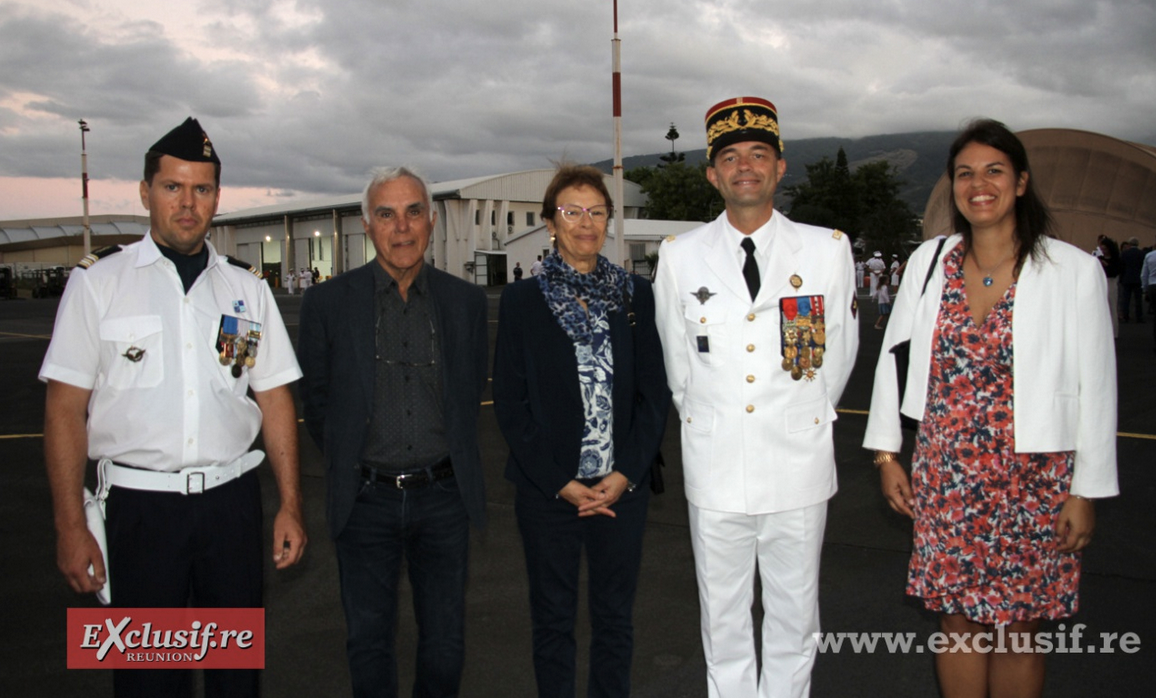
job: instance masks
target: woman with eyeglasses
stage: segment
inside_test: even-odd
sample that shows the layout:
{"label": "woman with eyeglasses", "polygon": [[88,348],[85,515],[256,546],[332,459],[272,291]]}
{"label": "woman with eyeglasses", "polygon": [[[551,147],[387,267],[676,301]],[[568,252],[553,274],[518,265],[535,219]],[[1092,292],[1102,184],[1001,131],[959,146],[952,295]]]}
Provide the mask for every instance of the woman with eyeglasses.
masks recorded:
{"label": "woman with eyeglasses", "polygon": [[592,638],[587,696],[628,696],[633,642],[632,609],[638,579],[647,506],[649,471],[664,432],[670,399],[654,316],[654,300],[649,282],[618,267],[600,255],[613,209],[602,171],[589,166],[562,165],[545,192],[542,214],[554,245],[537,276],[509,285],[502,294],[493,377],[494,408],[510,451],[505,476],[516,484],[516,515],[524,546],[530,591],[534,664],[539,696],[575,696],[576,668],[575,626],[580,560],[586,554]]}

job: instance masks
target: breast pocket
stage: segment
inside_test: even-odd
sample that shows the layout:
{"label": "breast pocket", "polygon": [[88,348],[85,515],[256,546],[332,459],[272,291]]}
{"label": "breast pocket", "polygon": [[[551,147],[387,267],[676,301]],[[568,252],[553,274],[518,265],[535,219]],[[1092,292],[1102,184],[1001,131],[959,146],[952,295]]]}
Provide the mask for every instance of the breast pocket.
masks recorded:
{"label": "breast pocket", "polygon": [[727,338],[726,318],[722,312],[689,305],[684,309],[684,320],[692,354],[704,365],[719,366],[725,363],[724,354]]}
{"label": "breast pocket", "polygon": [[100,323],[99,332],[101,342],[102,364],[106,370],[108,385],[120,389],[156,387],[162,380],[164,371],[162,322],[160,316],[130,316],[104,320]]}

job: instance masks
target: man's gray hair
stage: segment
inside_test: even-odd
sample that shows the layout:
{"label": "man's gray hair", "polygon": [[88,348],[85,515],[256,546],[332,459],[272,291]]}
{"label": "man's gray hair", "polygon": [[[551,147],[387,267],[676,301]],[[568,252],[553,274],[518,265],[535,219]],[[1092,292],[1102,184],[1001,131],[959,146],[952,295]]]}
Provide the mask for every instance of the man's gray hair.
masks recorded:
{"label": "man's gray hair", "polygon": [[398,167],[386,167],[376,168],[371,171],[371,178],[363,191],[361,208],[363,221],[369,224],[370,220],[369,200],[371,192],[378,186],[404,177],[408,177],[418,182],[423,191],[428,214],[431,218],[433,214],[432,199],[429,184],[424,177],[408,167],[402,166]]}

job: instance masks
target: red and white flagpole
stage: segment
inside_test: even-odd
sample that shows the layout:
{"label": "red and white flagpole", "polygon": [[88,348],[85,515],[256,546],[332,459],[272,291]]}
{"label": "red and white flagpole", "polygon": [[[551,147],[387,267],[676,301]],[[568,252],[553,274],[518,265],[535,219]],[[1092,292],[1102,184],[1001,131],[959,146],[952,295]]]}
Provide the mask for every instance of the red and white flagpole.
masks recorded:
{"label": "red and white flagpole", "polygon": [[614,199],[617,204],[615,219],[615,256],[612,261],[617,264],[624,264],[626,259],[626,248],[624,236],[624,214],[625,210],[621,137],[621,75],[620,40],[618,36],[618,1],[614,0],[613,6],[614,16],[614,32],[612,42],[613,65],[612,84],[613,95],[612,103],[614,130],[614,163],[612,172],[614,180]]}

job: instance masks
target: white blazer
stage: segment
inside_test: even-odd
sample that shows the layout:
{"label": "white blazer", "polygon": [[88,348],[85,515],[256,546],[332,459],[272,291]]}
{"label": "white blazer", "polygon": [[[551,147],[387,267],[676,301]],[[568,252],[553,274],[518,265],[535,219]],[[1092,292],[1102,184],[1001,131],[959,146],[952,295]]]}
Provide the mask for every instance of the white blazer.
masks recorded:
{"label": "white blazer", "polygon": [[[1096,259],[1076,247],[1053,238],[1045,238],[1040,259],[1029,258],[1019,276],[1012,317],[1014,428],[1016,453],[1075,451],[1075,469],[1070,492],[1090,498],[1118,495],[1116,468],[1116,363],[1105,277]],[[911,256],[884,337],[876,372],[864,448],[898,452],[902,443],[899,412],[919,420],[925,412],[933,336],[945,277],[943,259],[963,238],[956,233],[947,239],[925,294],[920,295],[938,240],[925,241]],[[888,349],[910,336],[911,349],[906,392],[900,406],[894,358]]]}
{"label": "white blazer", "polygon": [[[849,377],[858,348],[858,327],[854,309],[854,268],[848,237],[836,231],[794,223],[776,211],[767,224],[771,242],[759,292],[753,303],[742,276],[738,246],[729,245],[725,212],[713,222],[662,243],[655,287],[657,319],[673,400],[680,414],[683,464],[687,499],[699,508],[732,513],[761,514],[797,509],[824,501],[837,491],[832,436],[835,407]],[[824,362],[811,379],[793,380],[783,366],[779,302],[784,297],[823,296],[826,332]],[[793,288],[792,275],[802,284]]]}

